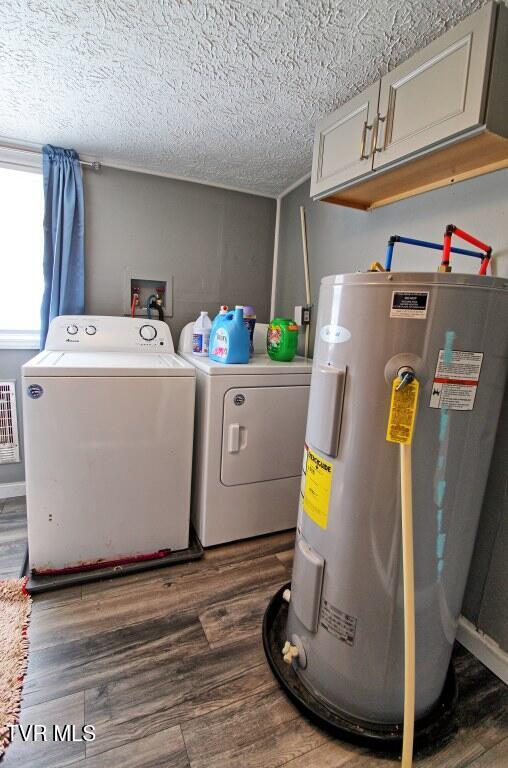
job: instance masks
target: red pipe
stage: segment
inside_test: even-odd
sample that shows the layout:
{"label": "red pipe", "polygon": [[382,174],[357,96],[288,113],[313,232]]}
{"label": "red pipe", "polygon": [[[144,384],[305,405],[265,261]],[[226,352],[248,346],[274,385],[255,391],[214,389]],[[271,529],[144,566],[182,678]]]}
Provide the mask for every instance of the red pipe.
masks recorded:
{"label": "red pipe", "polygon": [[131,317],[135,317],[135,309],[138,303],[139,299],[139,297],[137,293],[133,293],[132,297],[131,308]]}
{"label": "red pipe", "polygon": [[487,268],[490,262],[490,257],[486,256],[482,261],[480,266],[479,275],[486,275],[487,273]]}
{"label": "red pipe", "polygon": [[478,248],[478,249],[484,253],[478,275],[486,275],[492,252],[492,247],[484,243],[468,233],[451,224],[446,227],[443,244],[443,253],[441,266],[445,268],[449,266],[449,257],[450,253],[452,236],[453,234]]}
{"label": "red pipe", "polygon": [[481,250],[487,252],[492,250],[491,247],[478,240],[478,239],[466,232],[456,227],[454,228],[454,234],[460,238],[474,245]]}
{"label": "red pipe", "polygon": [[449,262],[451,246],[451,232],[446,231],[444,237],[443,250],[441,262],[442,266],[448,266]]}

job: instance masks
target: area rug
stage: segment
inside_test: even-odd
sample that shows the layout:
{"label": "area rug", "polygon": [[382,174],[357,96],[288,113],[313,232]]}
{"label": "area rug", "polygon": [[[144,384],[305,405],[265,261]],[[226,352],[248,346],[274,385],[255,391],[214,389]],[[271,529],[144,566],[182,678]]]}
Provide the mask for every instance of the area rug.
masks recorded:
{"label": "area rug", "polygon": [[18,723],[23,683],[27,667],[28,655],[28,639],[27,634],[29,617],[31,609],[31,599],[25,588],[26,579],[0,580],[0,760],[10,740],[9,726]]}

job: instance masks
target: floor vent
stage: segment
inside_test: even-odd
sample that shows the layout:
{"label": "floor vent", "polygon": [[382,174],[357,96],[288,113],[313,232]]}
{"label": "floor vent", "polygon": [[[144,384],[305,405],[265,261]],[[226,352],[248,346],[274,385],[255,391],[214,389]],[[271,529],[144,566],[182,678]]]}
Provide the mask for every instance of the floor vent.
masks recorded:
{"label": "floor vent", "polygon": [[16,405],[15,383],[12,381],[0,382],[0,464],[20,462],[18,427]]}

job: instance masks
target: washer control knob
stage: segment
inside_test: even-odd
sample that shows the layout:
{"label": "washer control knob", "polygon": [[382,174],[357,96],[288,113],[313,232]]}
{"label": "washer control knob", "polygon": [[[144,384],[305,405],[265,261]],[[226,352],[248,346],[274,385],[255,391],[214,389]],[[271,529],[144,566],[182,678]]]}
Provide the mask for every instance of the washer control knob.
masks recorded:
{"label": "washer control knob", "polygon": [[74,324],[70,324],[72,325],[67,326],[67,333],[70,335],[76,335],[78,332],[78,326]]}
{"label": "washer control knob", "polygon": [[140,327],[139,332],[141,338],[147,341],[151,341],[155,339],[157,335],[157,331],[155,327],[149,324],[145,324]]}
{"label": "washer control knob", "polygon": [[97,330],[95,326],[93,325],[89,325],[85,328],[85,332],[86,334],[91,336],[96,334]]}

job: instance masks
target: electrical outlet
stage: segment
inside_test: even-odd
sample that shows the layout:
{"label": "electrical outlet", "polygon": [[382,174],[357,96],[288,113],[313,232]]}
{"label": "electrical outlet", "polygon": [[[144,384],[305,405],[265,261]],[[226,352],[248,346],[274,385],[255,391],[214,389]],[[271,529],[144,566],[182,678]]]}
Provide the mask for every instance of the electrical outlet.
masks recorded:
{"label": "electrical outlet", "polygon": [[305,326],[311,324],[312,305],[297,305],[294,309],[294,320],[298,326]]}

